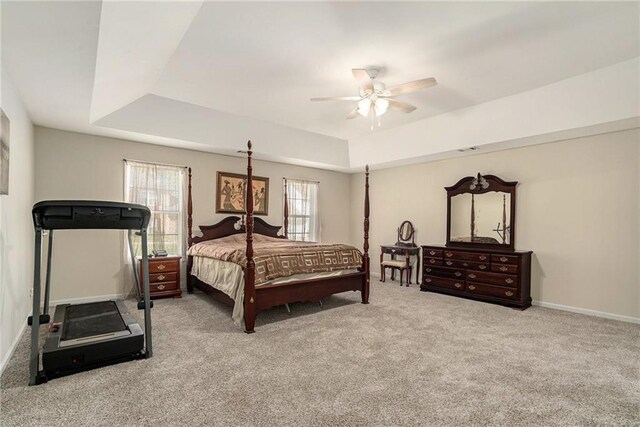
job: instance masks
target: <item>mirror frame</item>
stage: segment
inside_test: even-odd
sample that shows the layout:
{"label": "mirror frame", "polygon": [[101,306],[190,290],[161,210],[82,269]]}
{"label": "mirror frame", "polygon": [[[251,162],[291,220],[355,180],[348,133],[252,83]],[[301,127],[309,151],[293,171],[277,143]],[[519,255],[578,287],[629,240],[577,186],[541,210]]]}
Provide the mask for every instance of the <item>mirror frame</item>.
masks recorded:
{"label": "mirror frame", "polygon": [[[447,192],[447,241],[446,246],[455,247],[463,247],[485,249],[496,249],[510,251],[514,251],[516,221],[516,191],[517,181],[507,182],[496,176],[492,175],[481,175],[479,172],[476,177],[470,176],[461,179],[455,185],[444,188]],[[502,192],[510,194],[510,240],[508,244],[481,243],[465,242],[451,242],[451,197],[461,194],[483,194],[490,192]],[[482,178],[488,183],[488,187],[484,188],[478,186],[473,190],[470,188],[474,180],[478,180]]]}
{"label": "mirror frame", "polygon": [[[415,229],[412,223],[408,220],[404,220],[401,224],[397,231],[398,231],[396,246],[406,245],[410,245],[415,246]],[[405,226],[410,226],[411,233],[408,239],[403,239],[401,234]]]}

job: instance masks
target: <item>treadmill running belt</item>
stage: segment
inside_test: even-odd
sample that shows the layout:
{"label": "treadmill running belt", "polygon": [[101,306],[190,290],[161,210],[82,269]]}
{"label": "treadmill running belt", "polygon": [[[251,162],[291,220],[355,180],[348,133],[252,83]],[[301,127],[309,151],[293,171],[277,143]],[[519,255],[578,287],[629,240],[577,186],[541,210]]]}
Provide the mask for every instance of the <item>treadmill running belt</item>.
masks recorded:
{"label": "treadmill running belt", "polygon": [[116,332],[126,331],[127,328],[120,314],[114,301],[104,301],[93,303],[71,305],[66,308],[65,319],[61,340],[70,340],[94,336]]}

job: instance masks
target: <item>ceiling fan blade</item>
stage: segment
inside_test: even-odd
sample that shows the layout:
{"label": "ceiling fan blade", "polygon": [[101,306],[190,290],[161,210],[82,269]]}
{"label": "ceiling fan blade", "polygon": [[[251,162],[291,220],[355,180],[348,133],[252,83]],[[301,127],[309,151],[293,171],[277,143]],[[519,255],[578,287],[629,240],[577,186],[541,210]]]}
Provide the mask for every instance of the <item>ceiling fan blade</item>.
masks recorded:
{"label": "ceiling fan blade", "polygon": [[352,73],[354,77],[357,81],[362,90],[368,93],[374,93],[374,88],[371,77],[369,75],[366,69],[352,69]]}
{"label": "ceiling fan blade", "polygon": [[358,107],[357,107],[349,113],[346,118],[348,119],[352,119],[358,116]]}
{"label": "ceiling fan blade", "polygon": [[417,109],[417,107],[407,103],[392,99],[388,99],[389,105],[389,107],[406,113],[409,113]]}
{"label": "ceiling fan blade", "polygon": [[436,85],[438,81],[431,77],[410,82],[391,87],[386,89],[379,94],[386,97],[409,93],[421,89],[430,87]]}
{"label": "ceiling fan blade", "polygon": [[312,101],[357,101],[361,100],[361,97],[357,96],[346,96],[344,97],[319,97],[309,99]]}

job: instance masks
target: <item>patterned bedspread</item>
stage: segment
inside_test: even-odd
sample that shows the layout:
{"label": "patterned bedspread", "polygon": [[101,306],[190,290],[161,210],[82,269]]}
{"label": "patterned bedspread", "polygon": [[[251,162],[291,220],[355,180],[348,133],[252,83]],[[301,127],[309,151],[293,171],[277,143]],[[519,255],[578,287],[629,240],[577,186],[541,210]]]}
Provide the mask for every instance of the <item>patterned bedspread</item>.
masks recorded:
{"label": "patterned bedspread", "polygon": [[[308,242],[298,242],[255,234],[253,243],[255,268],[255,283],[258,285],[270,280],[295,274],[323,272],[359,268],[362,264],[362,253],[354,247],[342,244],[329,244],[325,245]],[[243,233],[222,238],[198,243],[189,248],[188,255],[206,257],[235,263],[246,268],[246,238]]]}

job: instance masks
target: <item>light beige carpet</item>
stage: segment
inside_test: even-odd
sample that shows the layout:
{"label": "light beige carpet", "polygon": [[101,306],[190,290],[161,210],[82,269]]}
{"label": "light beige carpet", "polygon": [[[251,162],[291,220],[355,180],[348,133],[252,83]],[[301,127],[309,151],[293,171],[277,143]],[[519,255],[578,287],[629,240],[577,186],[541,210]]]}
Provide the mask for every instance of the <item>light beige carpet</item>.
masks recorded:
{"label": "light beige carpet", "polygon": [[359,293],[347,293],[326,299],[324,308],[309,303],[292,305],[291,317],[281,307],[259,315],[255,334],[247,335],[230,322],[230,310],[200,293],[173,300],[157,300],[153,313],[155,355],[152,359],[125,363],[54,380],[38,387],[27,387],[28,330],[1,379],[0,423],[4,426],[35,425],[94,426],[139,425],[218,425],[223,426],[264,425],[268,426],[453,425],[640,425],[640,393],[639,378],[640,326],[534,307],[522,312],[498,306],[419,291],[416,284],[409,288],[374,282],[370,305],[361,305]]}

